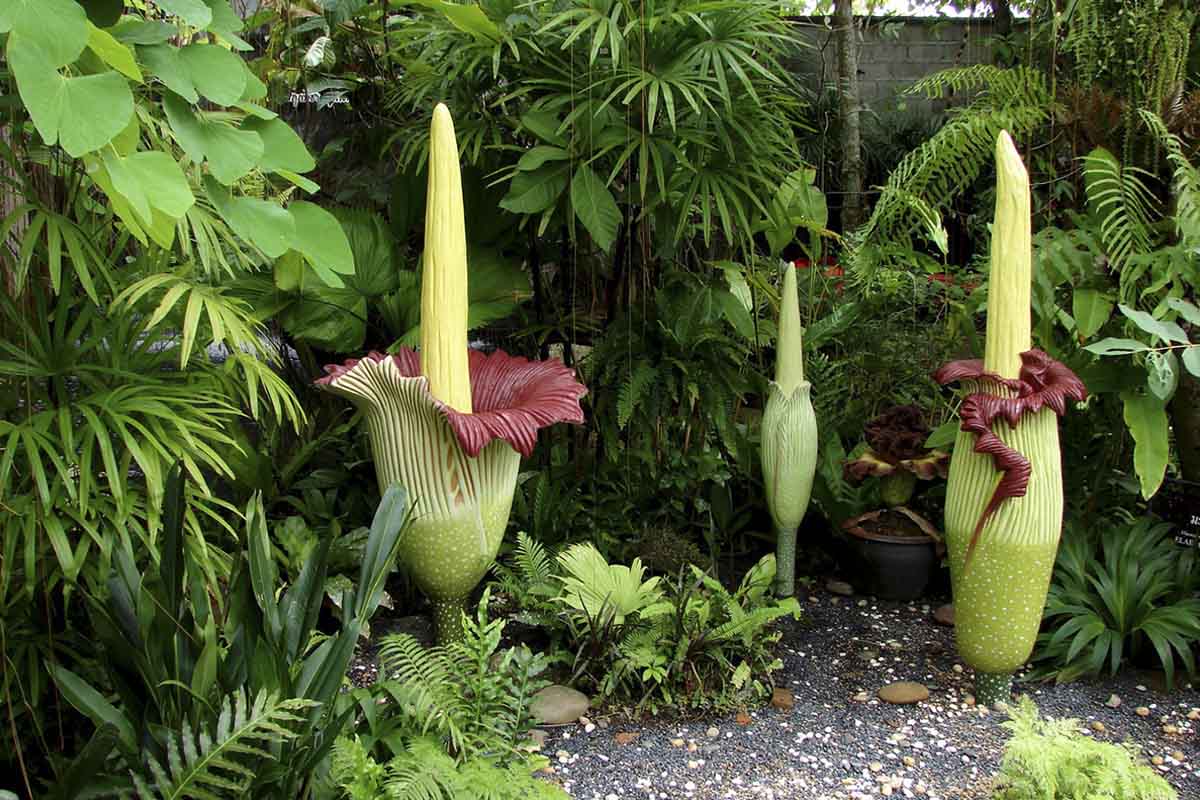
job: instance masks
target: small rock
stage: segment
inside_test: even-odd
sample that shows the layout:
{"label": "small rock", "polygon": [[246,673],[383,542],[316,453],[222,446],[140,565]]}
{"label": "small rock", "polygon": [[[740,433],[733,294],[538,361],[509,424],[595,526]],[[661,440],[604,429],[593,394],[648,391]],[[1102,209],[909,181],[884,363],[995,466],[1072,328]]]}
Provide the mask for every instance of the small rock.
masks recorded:
{"label": "small rock", "polygon": [[1175,735],[1179,733],[1178,727],[1172,724],[1164,725],[1162,729],[1164,734],[1169,735]]}
{"label": "small rock", "polygon": [[560,763],[565,763],[569,760],[570,756],[569,752],[564,750],[560,750],[555,753],[556,757]]}
{"label": "small rock", "polygon": [[937,608],[933,613],[933,618],[936,623],[946,626],[954,626],[955,622],[955,613],[953,604],[945,604]]}
{"label": "small rock", "polygon": [[584,727],[585,733],[590,733],[596,730],[596,725],[590,722],[588,722]]}
{"label": "small rock", "polygon": [[548,735],[546,731],[538,729],[529,730],[529,736],[532,749],[540,750],[545,747],[546,740]]}
{"label": "small rock", "polygon": [[848,582],[831,579],[826,582],[826,589],[831,593],[843,596],[851,596],[855,593],[853,587]]}
{"label": "small rock", "polygon": [[1115,694],[1111,694],[1107,701],[1105,703],[1106,706],[1110,708],[1118,708],[1121,704],[1122,700],[1119,696]]}
{"label": "small rock", "polygon": [[869,696],[866,691],[860,691],[852,697],[852,700],[856,702],[868,702]]}
{"label": "small rock", "polygon": [[614,739],[617,744],[622,746],[631,744],[640,736],[639,732],[619,732],[615,734]]}
{"label": "small rock", "polygon": [[693,741],[688,743],[686,748],[689,753],[697,752],[699,746]]}
{"label": "small rock", "polygon": [[551,685],[538,692],[534,697],[530,706],[530,712],[533,717],[545,724],[565,724],[574,722],[586,713],[590,702],[588,696],[574,689],[559,685]]}
{"label": "small rock", "polygon": [[961,664],[955,663],[952,668],[953,672],[960,674],[964,673],[964,668]]}
{"label": "small rock", "polygon": [[682,738],[675,738],[670,740],[670,744],[675,747],[683,747],[685,743]]}
{"label": "small rock", "polygon": [[734,719],[739,725],[746,726],[751,725],[752,719],[745,711],[739,711]]}
{"label": "small rock", "polygon": [[976,704],[976,698],[970,694],[966,694],[963,699],[963,705],[970,707],[974,707]]}
{"label": "small rock", "polygon": [[1100,721],[1092,721],[1091,726],[1092,730],[1099,733],[1102,733],[1106,730],[1104,724]]}
{"label": "small rock", "polygon": [[915,766],[916,762],[915,758],[906,755],[902,757],[902,762],[905,766],[910,767]]}
{"label": "small rock", "polygon": [[889,684],[879,689],[877,695],[883,701],[894,704],[911,704],[921,702],[929,698],[929,691],[927,687],[920,683],[904,681]]}
{"label": "small rock", "polygon": [[687,764],[690,769],[695,769],[699,768],[700,764],[699,760],[689,760]]}
{"label": "small rock", "polygon": [[1140,706],[1135,709],[1135,714],[1141,717],[1148,717],[1150,714],[1150,709],[1144,706]]}
{"label": "small rock", "polygon": [[1151,757],[1151,763],[1156,766],[1160,766],[1164,764],[1164,759],[1160,756],[1156,756]]}
{"label": "small rock", "polygon": [[882,771],[883,767],[882,763],[878,761],[873,761],[868,764],[868,768],[873,772],[878,772]]}
{"label": "small rock", "polygon": [[1171,758],[1179,762],[1182,762],[1186,760],[1186,756],[1181,750],[1176,750],[1171,753]]}
{"label": "small rock", "polygon": [[775,708],[782,710],[791,710],[794,706],[794,697],[792,692],[786,688],[778,687],[773,690],[771,700],[771,705]]}
{"label": "small rock", "polygon": [[715,738],[719,737],[720,733],[720,729],[714,726],[707,729],[706,734],[708,738]]}
{"label": "small rock", "polygon": [[996,712],[1007,712],[1008,708],[1008,704],[1003,701],[998,701],[991,706],[992,710]]}
{"label": "small rock", "polygon": [[864,599],[862,599],[858,601],[857,605],[860,607],[867,607],[868,605],[868,601]]}
{"label": "small rock", "polygon": [[1200,720],[1200,709],[1193,708],[1188,712],[1187,717],[1190,720],[1195,721]]}

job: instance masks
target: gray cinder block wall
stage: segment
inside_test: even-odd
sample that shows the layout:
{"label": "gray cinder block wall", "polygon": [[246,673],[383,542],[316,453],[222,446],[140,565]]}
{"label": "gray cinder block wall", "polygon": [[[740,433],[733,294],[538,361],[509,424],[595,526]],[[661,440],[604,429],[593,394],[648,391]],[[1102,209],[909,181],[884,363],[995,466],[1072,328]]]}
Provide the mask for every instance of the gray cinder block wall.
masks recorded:
{"label": "gray cinder block wall", "polygon": [[[992,50],[989,40],[994,29],[990,19],[931,17],[860,17],[859,77],[861,98],[865,106],[876,107],[885,105],[915,81],[945,68],[991,62]],[[831,18],[823,17],[801,17],[793,19],[797,35],[810,45],[790,66],[809,86],[832,85],[836,80],[837,53]]]}

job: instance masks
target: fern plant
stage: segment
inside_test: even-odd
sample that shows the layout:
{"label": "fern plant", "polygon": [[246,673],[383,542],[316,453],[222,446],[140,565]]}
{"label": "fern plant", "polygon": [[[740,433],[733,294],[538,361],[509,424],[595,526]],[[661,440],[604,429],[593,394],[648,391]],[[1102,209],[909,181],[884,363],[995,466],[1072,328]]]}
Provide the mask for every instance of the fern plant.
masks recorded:
{"label": "fern plant", "polygon": [[513,800],[520,798],[559,798],[565,796],[549,784],[534,779],[531,774],[547,762],[524,747],[535,722],[530,713],[531,698],[547,683],[540,678],[547,659],[524,648],[499,649],[506,620],[488,620],[490,589],[485,589],[473,618],[463,614],[464,640],[428,650],[406,633],[385,637],[379,647],[380,679],[373,687],[352,692],[358,718],[355,736],[341,738],[334,747],[330,774],[342,793],[351,800],[381,798]]}
{"label": "fern plant", "polygon": [[1077,721],[1070,719],[1040,718],[1037,708],[1028,696],[1024,696],[1011,712],[1011,718],[1002,724],[1012,735],[1005,748],[997,781],[998,789],[994,800],[1073,800],[1077,798],[1119,798],[1123,800],[1177,800],[1178,795],[1168,782],[1147,765],[1138,763],[1139,748],[1131,744],[1124,746],[1098,741],[1083,734]]}
{"label": "fern plant", "polygon": [[547,683],[539,678],[547,664],[545,657],[522,648],[499,649],[506,620],[488,620],[489,589],[485,589],[473,618],[464,615],[464,640],[427,650],[414,638],[403,633],[383,638],[379,648],[380,674],[386,677],[377,688],[396,702],[394,709],[402,727],[436,739],[450,755],[457,759],[486,758],[502,762],[520,758],[520,748],[535,723],[528,710],[533,695]]}

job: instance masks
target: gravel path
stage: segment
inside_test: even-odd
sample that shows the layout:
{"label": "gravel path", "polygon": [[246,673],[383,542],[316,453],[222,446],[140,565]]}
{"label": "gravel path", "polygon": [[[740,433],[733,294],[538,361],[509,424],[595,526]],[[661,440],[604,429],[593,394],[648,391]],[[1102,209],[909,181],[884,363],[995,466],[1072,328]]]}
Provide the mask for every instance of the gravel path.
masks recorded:
{"label": "gravel path", "polygon": [[[777,685],[791,690],[795,700],[792,709],[767,708],[748,714],[687,723],[655,721],[629,723],[617,718],[594,717],[590,723],[550,728],[542,751],[551,758],[555,779],[574,797],[588,800],[704,798],[763,798],[767,800],[876,800],[880,797],[985,799],[1007,734],[999,725],[1006,715],[973,706],[970,673],[955,656],[952,630],[933,623],[929,607],[831,595],[822,590],[805,600],[806,619],[788,623],[779,650],[785,666],[775,676]],[[1081,718],[1091,734],[1109,741],[1136,741],[1185,800],[1200,800],[1200,695],[1190,686],[1170,696],[1154,688],[1153,678],[1127,673],[1098,684],[1037,684],[1027,687],[1045,715]],[[887,705],[874,697],[879,686],[897,680],[919,681],[930,689],[930,699],[917,705]],[[1114,709],[1105,704],[1114,693],[1123,701]]]}

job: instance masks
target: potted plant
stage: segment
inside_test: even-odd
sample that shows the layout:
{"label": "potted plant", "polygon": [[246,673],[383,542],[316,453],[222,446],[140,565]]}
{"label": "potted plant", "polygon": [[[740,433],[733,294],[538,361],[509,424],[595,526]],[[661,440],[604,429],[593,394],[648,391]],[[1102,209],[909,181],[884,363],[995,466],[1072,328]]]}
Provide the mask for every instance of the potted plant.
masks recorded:
{"label": "potted plant", "polygon": [[919,480],[944,479],[948,472],[949,453],[924,446],[930,434],[923,411],[914,404],[891,407],[866,425],[865,436],[868,447],[860,456],[844,462],[844,475],[847,482],[858,483],[871,476],[880,479],[880,494],[887,507],[847,519],[842,526],[860,563],[859,580],[867,592],[885,599],[913,600],[924,591],[939,561],[941,535],[927,519],[908,507]]}

